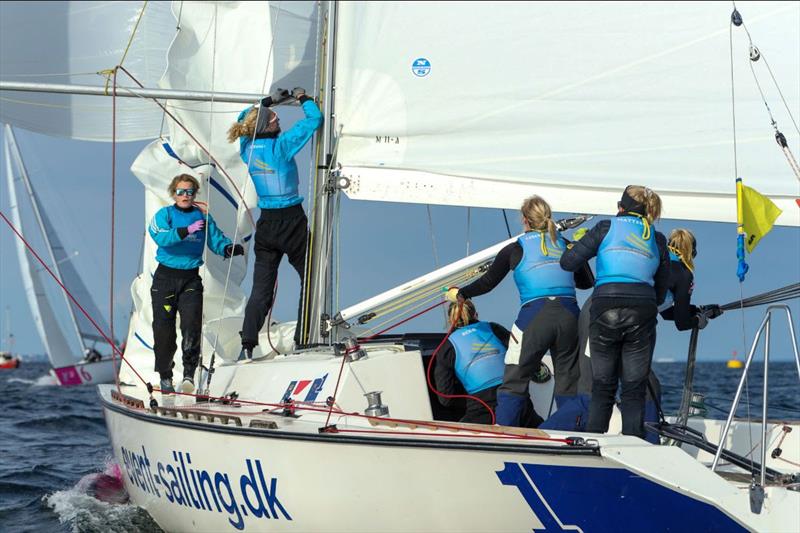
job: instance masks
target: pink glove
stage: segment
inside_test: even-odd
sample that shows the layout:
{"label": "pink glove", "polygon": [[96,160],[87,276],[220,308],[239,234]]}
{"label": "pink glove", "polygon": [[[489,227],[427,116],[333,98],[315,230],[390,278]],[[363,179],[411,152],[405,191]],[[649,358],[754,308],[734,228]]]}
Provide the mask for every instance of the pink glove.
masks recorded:
{"label": "pink glove", "polygon": [[187,229],[189,234],[193,234],[194,233],[202,230],[204,226],[204,221],[205,220],[201,219],[196,221],[189,225]]}

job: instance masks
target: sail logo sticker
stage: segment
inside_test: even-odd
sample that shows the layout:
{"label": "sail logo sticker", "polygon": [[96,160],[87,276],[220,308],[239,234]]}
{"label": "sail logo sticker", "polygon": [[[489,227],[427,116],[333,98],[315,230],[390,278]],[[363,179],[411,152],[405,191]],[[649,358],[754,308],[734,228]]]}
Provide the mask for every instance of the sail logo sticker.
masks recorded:
{"label": "sail logo sticker", "polygon": [[431,64],[429,60],[425,58],[418,58],[413,61],[412,67],[412,71],[416,77],[425,77],[430,73],[431,69]]}
{"label": "sail logo sticker", "polygon": [[315,401],[321,391],[328,376],[327,372],[324,376],[311,380],[294,380],[290,381],[280,403],[284,403],[290,400],[299,400],[305,392],[305,396],[302,401],[305,402],[311,402]]}

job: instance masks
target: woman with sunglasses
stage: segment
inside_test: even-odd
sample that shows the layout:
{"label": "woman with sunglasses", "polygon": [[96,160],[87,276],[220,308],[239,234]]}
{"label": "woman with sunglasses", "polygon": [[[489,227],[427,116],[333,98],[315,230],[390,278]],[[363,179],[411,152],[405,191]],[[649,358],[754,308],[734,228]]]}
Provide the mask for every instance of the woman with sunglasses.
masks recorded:
{"label": "woman with sunglasses", "polygon": [[160,391],[164,394],[174,393],[173,374],[173,360],[176,349],[176,316],[180,314],[183,360],[183,379],[181,390],[186,393],[194,392],[194,375],[199,359],[201,344],[203,289],[199,268],[203,263],[203,252],[206,244],[212,252],[227,258],[244,254],[243,245],[232,243],[217,226],[210,214],[206,214],[193,203],[200,188],[197,178],[187,174],[181,174],[172,179],[168,190],[175,203],[160,209],[151,220],[148,233],[158,246],[156,260],[159,264],[153,276],[151,295],[153,315],[153,333],[156,368],[160,376]]}
{"label": "woman with sunglasses", "polygon": [[599,222],[561,256],[560,263],[566,271],[576,271],[596,256],[596,280],[590,311],[590,345],[592,376],[592,394],[586,432],[605,433],[608,429],[618,385],[622,382],[621,395],[622,433],[645,438],[644,422],[646,389],[655,344],[658,307],[665,299],[670,269],[666,238],[652,226],[661,214],[661,200],[655,192],[646,187],[630,185],[623,191],[616,218]]}
{"label": "woman with sunglasses", "polygon": [[691,298],[694,287],[694,259],[697,254],[696,238],[688,229],[677,228],[670,233],[668,246],[670,261],[670,272],[668,288],[665,301],[659,308],[662,318],[674,321],[676,328],[680,331],[705,328],[709,320],[718,317],[722,312],[718,305],[699,307],[691,305]]}

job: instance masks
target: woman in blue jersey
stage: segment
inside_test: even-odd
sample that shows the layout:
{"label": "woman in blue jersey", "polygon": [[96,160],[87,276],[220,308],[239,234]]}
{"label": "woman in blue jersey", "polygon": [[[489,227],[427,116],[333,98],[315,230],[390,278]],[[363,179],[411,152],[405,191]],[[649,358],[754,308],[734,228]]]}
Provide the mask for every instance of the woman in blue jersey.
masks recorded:
{"label": "woman in blue jersey", "polygon": [[557,231],[550,206],[541,197],[533,196],[524,201],[521,210],[525,232],[517,241],[506,246],[498,254],[489,269],[480,279],[456,291],[452,289],[448,294],[449,299],[466,299],[490,292],[511,270],[520,295],[521,308],[513,326],[505,361],[503,381],[497,393],[497,424],[520,427],[524,410],[530,402],[529,383],[538,370],[543,356],[549,350],[552,357],[555,373],[555,400],[560,403],[567,397],[575,394],[578,376],[577,356],[578,338],[577,322],[579,313],[576,297],[576,286],[582,289],[591,288],[594,278],[588,265],[574,274],[563,270],[558,264],[568,242]]}
{"label": "woman in blue jersey", "polygon": [[[308,221],[302,206],[303,198],[299,193],[299,177],[295,157],[322,124],[322,114],[313,99],[301,88],[295,88],[290,96],[287,90],[277,89],[275,93],[262,99],[260,107],[249,107],[241,112],[237,120],[228,131],[228,142],[239,141],[240,155],[246,165],[258,196],[258,206],[261,210],[254,240],[255,263],[251,293],[246,306],[241,335],[243,357],[252,358],[254,348],[258,345],[258,335],[273,304],[273,296],[280,262],[284,254],[298,274],[302,285],[307,243]],[[290,99],[299,103],[305,116],[285,132],[281,131],[279,116],[269,107]],[[294,338],[296,345],[300,343],[301,323],[298,309],[298,321]]]}
{"label": "woman in blue jersey", "polygon": [[596,269],[597,277],[590,310],[590,346],[592,374],[592,395],[586,431],[605,434],[608,428],[618,386],[621,379],[622,434],[645,437],[644,421],[646,386],[655,345],[658,305],[664,301],[669,279],[669,260],[666,238],[652,226],[661,214],[661,200],[656,193],[646,187],[630,185],[626,188],[618,205],[618,214],[614,219],[601,221],[563,254],[560,263],[565,270],[574,271],[584,267],[592,257],[597,257]]}
{"label": "woman in blue jersey", "polygon": [[175,391],[172,379],[173,360],[176,349],[176,316],[180,315],[183,361],[183,381],[181,387],[183,392],[190,393],[194,391],[194,375],[199,359],[201,344],[203,289],[199,268],[203,263],[202,255],[206,244],[212,252],[227,258],[245,253],[241,244],[234,245],[218,228],[210,214],[206,214],[193,204],[200,187],[196,178],[185,173],[173,178],[168,189],[175,203],[160,209],[151,220],[148,233],[158,246],[156,259],[159,264],[154,274],[151,289],[155,366],[160,376],[160,388],[162,393],[171,393]]}
{"label": "woman in blue jersey", "polygon": [[709,320],[718,317],[722,312],[717,304],[698,308],[690,303],[694,286],[694,259],[697,255],[696,240],[693,234],[687,229],[677,228],[670,233],[668,247],[670,262],[670,273],[665,302],[659,308],[662,318],[674,321],[676,328],[680,331],[705,328]]}
{"label": "woman in blue jersey", "polygon": [[[478,398],[494,409],[496,405],[497,388],[502,382],[504,367],[504,359],[511,333],[500,324],[478,321],[478,314],[472,301],[466,299],[462,304],[451,303],[448,313],[450,322],[455,327],[435,358],[434,377],[437,390],[446,395],[456,395],[460,393],[459,382],[467,394]],[[461,418],[460,422],[491,424],[492,414],[479,401],[467,400],[465,415]],[[455,399],[439,395],[439,402],[446,407],[452,406]]]}

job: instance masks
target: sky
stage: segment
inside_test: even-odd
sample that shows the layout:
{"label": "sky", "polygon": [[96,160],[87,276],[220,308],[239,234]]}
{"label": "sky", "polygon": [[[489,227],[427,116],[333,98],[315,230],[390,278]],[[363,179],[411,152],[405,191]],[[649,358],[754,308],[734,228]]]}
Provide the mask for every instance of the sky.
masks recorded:
{"label": "sky", "polygon": [[[439,206],[430,206],[431,220],[426,205],[355,201],[342,199],[339,292],[340,307],[349,306],[467,255],[508,238],[502,210]],[[67,250],[77,254],[71,258],[102,312],[108,314],[111,299],[109,290],[111,153],[110,144],[57,139],[16,129],[17,139],[37,193]],[[698,243],[693,304],[727,303],[739,299],[740,288],[745,297],[800,281],[800,228],[777,227],[765,237],[748,260],[751,270],[741,288],[736,275],[736,225],[662,220],[656,228],[667,235],[672,228],[687,227],[695,233]],[[141,247],[145,229],[143,187],[128,169],[145,142],[118,144],[114,305],[115,331],[125,333],[131,308],[130,284],[140,268]],[[13,232],[0,220],[0,299],[2,348],[6,348],[9,327],[14,336],[14,352],[37,355],[45,351],[34,326],[20,274]],[[766,308],[760,307],[744,311],[729,311],[710,323],[700,334],[697,353],[699,361],[728,360],[736,350],[740,359],[746,354]],[[474,299],[481,318],[511,327],[520,304],[511,274],[493,292]],[[278,320],[294,320],[299,290],[299,279],[284,258],[280,271],[279,291],[273,316]],[[678,332],[671,322],[659,321],[655,360],[686,360],[689,332]],[[398,332],[446,331],[442,310],[437,309],[394,330]],[[793,357],[784,318],[780,316],[772,330],[772,358],[784,361]],[[4,160],[0,166],[0,210],[10,218]],[[300,191],[307,191],[308,147],[297,157],[302,176]],[[505,210],[513,235],[521,231],[518,211]],[[800,301],[790,302],[796,330],[800,330]],[[249,293],[254,258],[249,253],[245,292]],[[579,303],[589,295],[588,291],[579,291]],[[42,254],[41,242],[34,240],[34,247]],[[48,280],[49,290],[56,290],[55,282]],[[786,179],[794,179],[787,166]],[[284,129],[292,122],[284,120]]]}

